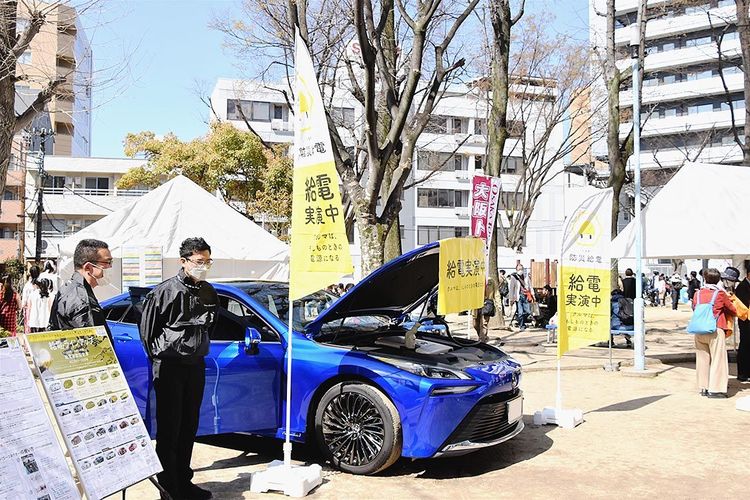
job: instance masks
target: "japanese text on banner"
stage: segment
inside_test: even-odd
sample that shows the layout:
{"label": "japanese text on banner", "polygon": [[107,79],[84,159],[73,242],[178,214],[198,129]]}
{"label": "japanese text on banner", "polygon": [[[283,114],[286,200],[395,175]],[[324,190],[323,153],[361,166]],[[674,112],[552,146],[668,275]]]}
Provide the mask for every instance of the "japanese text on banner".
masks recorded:
{"label": "japanese text on banner", "polygon": [[612,196],[612,189],[606,189],[585,200],[576,210],[568,220],[563,234],[562,261],[558,298],[559,302],[559,317],[558,356],[562,356],[565,352],[587,346],[600,341],[607,341],[610,333],[610,245],[611,235],[610,224]]}
{"label": "japanese text on banner", "polygon": [[489,255],[489,244],[492,238],[495,220],[501,187],[499,178],[479,175],[475,175],[472,180],[472,184],[470,210],[470,235],[479,238],[484,242],[485,264],[487,264]]}
{"label": "japanese text on banner", "polygon": [[290,276],[290,297],[294,300],[326,287],[353,270],[345,229],[342,203],[323,103],[310,56],[304,43],[297,33],[295,66],[296,76],[296,85],[294,157]]}
{"label": "japanese text on banner", "polygon": [[475,238],[452,238],[440,240],[439,261],[438,311],[441,315],[479,308],[483,305],[486,272],[482,240]]}

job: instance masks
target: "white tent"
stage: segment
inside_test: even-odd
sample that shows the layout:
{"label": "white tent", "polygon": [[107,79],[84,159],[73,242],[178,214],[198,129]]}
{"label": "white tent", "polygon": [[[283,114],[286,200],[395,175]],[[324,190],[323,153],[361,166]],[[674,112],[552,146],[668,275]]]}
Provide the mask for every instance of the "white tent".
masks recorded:
{"label": "white tent", "polygon": [[[750,168],[746,167],[713,164],[687,163],[677,173],[649,203],[643,211],[643,258],[674,258],[691,259],[732,258],[735,264],[750,254],[750,225],[745,207],[750,183]],[[635,225],[633,221],[612,241],[612,257],[635,257]]]}
{"label": "white tent", "polygon": [[108,244],[114,258],[113,269],[106,274],[114,286],[95,288],[100,299],[121,292],[123,250],[130,251],[138,248],[161,247],[163,279],[173,276],[179,268],[179,246],[185,238],[201,236],[211,245],[214,264],[209,274],[209,279],[235,278],[288,280],[288,246],[284,243],[184,176],[178,176],[129,205],[112,213],[60,243],[60,276],[66,280],[73,272],[72,257],[75,247],[80,240],[88,238],[103,240]]}

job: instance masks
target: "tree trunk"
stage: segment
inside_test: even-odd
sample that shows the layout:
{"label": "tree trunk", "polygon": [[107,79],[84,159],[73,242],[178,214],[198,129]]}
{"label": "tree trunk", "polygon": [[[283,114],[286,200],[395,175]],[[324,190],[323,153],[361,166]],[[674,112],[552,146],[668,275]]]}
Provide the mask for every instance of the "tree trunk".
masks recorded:
{"label": "tree trunk", "polygon": [[375,222],[368,216],[363,217],[358,215],[356,221],[360,239],[362,277],[366,276],[379,267],[384,263],[384,247],[386,228],[381,224]]}
{"label": "tree trunk", "polygon": [[16,118],[15,111],[15,87],[12,78],[7,77],[0,79],[0,193],[5,192],[6,179],[11,159]]}
{"label": "tree trunk", "polygon": [[750,0],[736,0],[737,16],[738,20],[737,29],[740,39],[740,45],[742,56],[742,61],[744,88],[745,112],[744,135],[744,145],[742,145],[743,159],[743,165],[750,166],[750,14],[748,9],[750,9]]}

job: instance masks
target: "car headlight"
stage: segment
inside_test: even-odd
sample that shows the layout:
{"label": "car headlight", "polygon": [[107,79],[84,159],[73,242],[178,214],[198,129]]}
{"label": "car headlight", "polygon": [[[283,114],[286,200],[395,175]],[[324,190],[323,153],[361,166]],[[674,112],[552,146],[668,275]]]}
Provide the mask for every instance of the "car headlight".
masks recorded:
{"label": "car headlight", "polygon": [[470,376],[462,371],[428,365],[423,364],[407,360],[394,358],[375,356],[370,355],[374,358],[385,363],[395,366],[401,369],[422,377],[428,378],[439,379],[472,380]]}

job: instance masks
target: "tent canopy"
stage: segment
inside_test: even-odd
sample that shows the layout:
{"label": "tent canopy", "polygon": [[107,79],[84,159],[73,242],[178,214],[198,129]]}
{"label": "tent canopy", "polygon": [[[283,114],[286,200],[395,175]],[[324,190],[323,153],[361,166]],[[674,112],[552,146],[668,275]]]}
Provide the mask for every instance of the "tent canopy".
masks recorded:
{"label": "tent canopy", "polygon": [[[199,236],[204,238],[211,247],[214,266],[209,274],[210,278],[245,278],[279,280],[288,280],[288,246],[244,216],[184,176],[178,176],[142,197],[130,205],[110,214],[60,243],[62,277],[67,278],[72,272],[72,256],[76,245],[81,239],[93,238],[106,241],[116,261],[121,259],[124,248],[161,246],[164,278],[173,275],[179,266],[179,246],[184,239]],[[115,262],[111,275],[119,275],[119,262]],[[120,280],[118,276],[112,282],[119,288]]]}
{"label": "tent canopy", "polygon": [[[736,260],[750,254],[750,234],[747,214],[743,209],[750,184],[750,168],[715,164],[687,163],[677,173],[649,203],[643,211],[643,258],[674,258],[691,259],[732,258]],[[635,224],[633,220],[612,242],[612,257],[635,257]]]}

